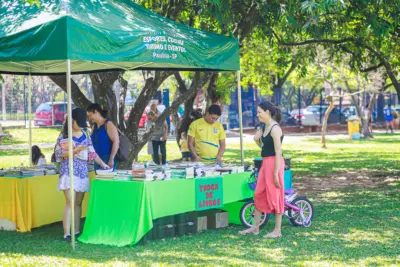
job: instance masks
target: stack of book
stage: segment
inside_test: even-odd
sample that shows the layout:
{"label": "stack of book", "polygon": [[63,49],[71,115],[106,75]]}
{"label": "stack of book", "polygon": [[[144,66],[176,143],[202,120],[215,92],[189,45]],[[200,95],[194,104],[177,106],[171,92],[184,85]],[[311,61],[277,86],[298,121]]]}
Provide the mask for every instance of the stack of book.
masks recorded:
{"label": "stack of book", "polygon": [[114,170],[112,169],[103,169],[105,170],[100,169],[98,170],[96,170],[96,179],[101,179],[105,180],[104,179],[108,180],[110,179],[114,179],[116,173],[112,171]]}
{"label": "stack of book", "polygon": [[115,179],[117,180],[130,181],[133,179],[133,176],[130,171],[126,171],[122,170],[121,171],[117,171],[115,175]]}

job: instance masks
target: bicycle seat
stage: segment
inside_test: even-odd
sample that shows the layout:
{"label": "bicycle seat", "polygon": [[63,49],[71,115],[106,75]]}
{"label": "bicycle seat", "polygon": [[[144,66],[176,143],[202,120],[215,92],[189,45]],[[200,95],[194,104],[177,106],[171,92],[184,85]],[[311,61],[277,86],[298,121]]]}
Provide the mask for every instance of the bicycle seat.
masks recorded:
{"label": "bicycle seat", "polygon": [[294,194],[294,190],[292,189],[288,189],[290,190],[284,190],[284,194],[287,195],[289,195]]}

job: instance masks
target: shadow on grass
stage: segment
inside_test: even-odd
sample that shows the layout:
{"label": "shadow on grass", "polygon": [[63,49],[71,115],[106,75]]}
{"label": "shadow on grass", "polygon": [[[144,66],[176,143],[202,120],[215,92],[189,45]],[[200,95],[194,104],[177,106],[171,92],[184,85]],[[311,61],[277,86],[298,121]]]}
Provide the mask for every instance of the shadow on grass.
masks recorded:
{"label": "shadow on grass", "polygon": [[17,257],[22,257],[21,262],[28,263],[30,259],[37,263],[46,256],[46,263],[59,262],[66,259],[73,260],[68,262],[83,265],[90,265],[94,263],[103,263],[112,264],[118,261],[126,264],[135,263],[140,266],[147,266],[160,264],[185,265],[193,264],[210,266],[221,265],[235,265],[251,266],[263,264],[305,265],[320,264],[325,265],[340,264],[344,265],[395,264],[398,253],[396,245],[400,241],[398,234],[399,229],[398,218],[400,208],[397,204],[399,187],[387,187],[377,191],[363,190],[350,190],[325,193],[313,199],[315,209],[315,216],[311,228],[302,228],[290,226],[286,218],[283,223],[283,238],[276,240],[270,240],[262,239],[262,235],[272,230],[273,226],[272,220],[263,230],[260,236],[238,236],[237,231],[243,228],[239,226],[232,226],[225,229],[207,231],[199,234],[161,241],[153,241],[144,246],[125,247],[121,248],[99,245],[78,244],[76,251],[72,252],[69,245],[61,240],[62,228],[60,223],[51,225],[34,230],[30,233],[0,232],[0,239],[2,244],[0,251],[4,253],[2,257],[10,258],[18,265]]}
{"label": "shadow on grass", "polygon": [[[294,173],[300,175],[326,176],[331,173],[346,171],[358,171],[362,169],[372,171],[380,171],[385,170],[399,172],[400,170],[400,158],[396,157],[391,153],[380,152],[379,157],[373,153],[369,154],[353,152],[354,153],[340,153],[330,154],[319,152],[315,152],[311,153],[306,151],[285,149],[284,154],[291,155],[291,168]],[[240,164],[240,160],[238,160],[238,155],[240,155],[240,149],[226,149],[224,156],[224,162],[238,164]],[[253,159],[260,157],[260,152],[245,150],[245,160],[246,164],[253,164]]]}

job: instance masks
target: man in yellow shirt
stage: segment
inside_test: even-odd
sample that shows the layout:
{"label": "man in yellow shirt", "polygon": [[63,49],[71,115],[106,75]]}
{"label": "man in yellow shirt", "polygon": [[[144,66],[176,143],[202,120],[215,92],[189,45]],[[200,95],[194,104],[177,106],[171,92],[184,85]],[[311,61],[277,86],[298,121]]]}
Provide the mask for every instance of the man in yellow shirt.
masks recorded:
{"label": "man in yellow shirt", "polygon": [[225,143],[226,135],[222,125],[217,121],[221,115],[221,108],[217,105],[211,105],[207,111],[205,116],[191,123],[188,133],[188,144],[194,161],[200,161],[206,163],[222,163],[222,157],[225,151],[226,145]]}

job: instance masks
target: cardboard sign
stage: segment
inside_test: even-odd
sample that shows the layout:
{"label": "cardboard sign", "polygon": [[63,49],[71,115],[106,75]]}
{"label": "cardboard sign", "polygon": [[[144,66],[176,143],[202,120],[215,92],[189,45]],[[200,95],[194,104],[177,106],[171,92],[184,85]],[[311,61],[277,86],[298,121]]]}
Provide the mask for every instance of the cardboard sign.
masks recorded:
{"label": "cardboard sign", "polygon": [[214,178],[198,178],[195,180],[196,204],[196,210],[203,210],[212,209],[216,208],[223,207],[223,196],[222,177],[216,177]]}

